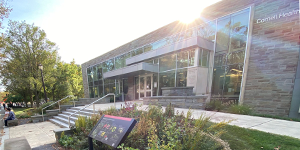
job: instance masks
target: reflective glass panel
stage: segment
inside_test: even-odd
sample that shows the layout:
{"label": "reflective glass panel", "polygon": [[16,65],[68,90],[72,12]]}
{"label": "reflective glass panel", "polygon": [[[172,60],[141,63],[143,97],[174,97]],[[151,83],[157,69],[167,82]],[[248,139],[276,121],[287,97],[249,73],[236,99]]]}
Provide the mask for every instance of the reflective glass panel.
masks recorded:
{"label": "reflective glass panel", "polygon": [[143,51],[144,53],[143,48],[139,48],[133,51],[132,52],[132,56],[135,56],[143,53]]}
{"label": "reflective glass panel", "polygon": [[93,87],[89,87],[89,94],[90,98],[94,98],[94,91]]}
{"label": "reflective glass panel", "polygon": [[91,68],[87,68],[88,82],[89,86],[93,86],[93,80],[92,76],[93,76]]}
{"label": "reflective glass panel", "polygon": [[194,66],[195,60],[195,49],[193,49],[189,51],[189,66]]}
{"label": "reflective glass panel", "polygon": [[202,55],[202,67],[208,67],[208,64],[209,52],[208,50],[203,50]]}
{"label": "reflective glass panel", "polygon": [[159,74],[160,76],[160,84],[159,86],[160,88],[165,87],[174,87],[175,85],[175,71],[167,71],[169,72],[164,72]]}
{"label": "reflective glass panel", "polygon": [[146,90],[151,90],[151,78],[152,77],[148,76],[146,78]]}
{"label": "reflective glass panel", "polygon": [[231,35],[231,42],[229,52],[232,52],[241,50],[245,50],[246,46],[248,29],[249,13],[248,11],[247,11],[240,14],[234,16],[233,15],[231,19],[232,21],[230,37]]}
{"label": "reflective glass panel", "polygon": [[176,85],[176,87],[186,87],[187,85],[187,69],[180,69],[178,70],[177,70]]}
{"label": "reflective glass panel", "polygon": [[216,26],[215,22],[217,22],[215,20],[204,24],[203,24],[199,27],[198,28],[198,36],[199,36],[212,41],[215,40],[215,36]]}
{"label": "reflective glass panel", "polygon": [[224,96],[233,97],[238,97],[240,93],[241,82],[243,69],[243,65],[239,65],[239,64],[237,65],[233,65],[227,66],[225,70],[226,70],[225,80],[224,85]]}
{"label": "reflective glass panel", "polygon": [[153,96],[157,96],[158,82],[158,74],[153,74],[153,84],[152,82],[153,86],[152,92]]}
{"label": "reflective glass panel", "polygon": [[144,77],[140,77],[140,90],[144,90]]}
{"label": "reflective glass panel", "polygon": [[104,87],[104,93],[105,95],[111,92],[110,91],[109,85],[111,84],[105,84]]}
{"label": "reflective glass panel", "polygon": [[144,52],[147,52],[152,50],[152,48],[153,50],[152,45],[148,45],[144,46]]}
{"label": "reflective glass panel", "polygon": [[115,58],[115,69],[119,69],[123,67],[124,67],[124,55],[122,55]]}
{"label": "reflective glass panel", "polygon": [[98,86],[97,86],[95,87],[94,88],[94,97],[99,97],[98,93],[99,91]]}
{"label": "reflective glass panel", "polygon": [[214,69],[213,77],[212,90],[212,95],[217,95],[215,96],[221,95],[219,96],[223,95],[223,87],[224,81],[225,67],[217,67],[215,68]]}
{"label": "reflective glass panel", "polygon": [[98,81],[97,68],[97,66],[94,66],[93,69],[93,77],[94,81]]}
{"label": "reflective glass panel", "polygon": [[102,65],[101,64],[97,66],[97,73],[98,81],[100,78],[101,80],[103,76],[102,73]]}
{"label": "reflective glass panel", "polygon": [[114,68],[114,59],[112,59],[105,61],[103,64],[103,72],[105,72],[112,71]]}
{"label": "reflective glass panel", "polygon": [[183,51],[182,51],[178,53],[177,54],[177,68],[181,68],[188,67],[188,60],[189,62],[188,58],[188,54],[189,54],[187,50]]}
{"label": "reflective glass panel", "polygon": [[160,64],[160,72],[173,69],[176,69],[176,54],[170,54],[166,56],[161,58],[160,59],[159,66]]}
{"label": "reflective glass panel", "polygon": [[98,86],[99,92],[99,97],[103,97],[104,96],[103,91],[103,85],[102,84]]}
{"label": "reflective glass panel", "polygon": [[216,54],[221,53],[227,53],[228,51],[230,38],[229,35],[231,23],[230,16],[218,20],[217,35],[217,41],[216,50]]}

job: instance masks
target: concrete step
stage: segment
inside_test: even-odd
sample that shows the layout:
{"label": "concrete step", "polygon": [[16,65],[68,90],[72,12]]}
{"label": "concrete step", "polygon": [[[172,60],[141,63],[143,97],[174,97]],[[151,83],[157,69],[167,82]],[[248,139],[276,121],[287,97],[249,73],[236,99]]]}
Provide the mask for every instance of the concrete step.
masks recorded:
{"label": "concrete step", "polygon": [[[82,114],[83,115],[90,116],[94,114],[94,113],[82,110],[83,111],[81,111],[76,114]],[[68,109],[65,111],[72,112],[73,113],[79,111],[75,109]],[[95,114],[96,114],[96,113],[95,112]]]}
{"label": "concrete step", "polygon": [[61,127],[65,128],[69,128],[68,124],[65,123],[55,119],[49,119],[49,121]]}
{"label": "concrete step", "polygon": [[[69,115],[63,114],[58,114],[58,116],[63,118],[68,119]],[[78,118],[78,117],[71,116],[70,119],[71,120],[75,122]]]}
{"label": "concrete step", "polygon": [[[93,113],[93,109],[90,109],[86,108],[83,110],[81,111],[85,111]],[[70,109],[79,110],[83,108],[84,107],[73,107]]]}
{"label": "concrete step", "polygon": [[[80,114],[75,114],[71,116],[73,117],[77,117],[78,118],[80,116],[87,117],[91,117],[86,115]],[[74,112],[63,111],[62,114],[64,114],[68,116]]]}
{"label": "concrete step", "polygon": [[[54,116],[54,120],[55,119],[66,124],[68,124],[68,119],[58,116]],[[70,124],[73,125],[75,125],[75,122],[71,120],[70,119]]]}

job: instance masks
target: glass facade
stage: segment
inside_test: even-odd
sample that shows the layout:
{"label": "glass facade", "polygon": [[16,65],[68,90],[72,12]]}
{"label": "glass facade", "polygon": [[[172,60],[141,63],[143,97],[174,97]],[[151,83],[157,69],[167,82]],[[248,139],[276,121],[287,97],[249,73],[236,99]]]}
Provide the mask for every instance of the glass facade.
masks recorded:
{"label": "glass facade", "polygon": [[216,50],[214,58],[214,68],[213,77],[212,92],[212,96],[217,97],[221,97],[234,98],[238,99],[240,92],[244,62],[246,47],[248,33],[249,19],[249,9],[246,9],[237,13],[226,16],[217,20],[218,27],[217,27]]}
{"label": "glass facade", "polygon": [[[213,53],[211,51],[204,49],[197,50],[195,49],[183,50],[168,54],[155,59],[145,61],[146,63],[157,64],[158,69],[158,73],[151,73],[152,81],[146,76],[141,78],[136,76],[134,79],[134,96],[136,100],[140,97],[149,96],[149,91],[145,92],[141,90],[152,90],[152,96],[161,95],[161,87],[183,87],[187,86],[187,76],[189,67],[197,66],[207,68],[209,67],[210,61],[213,61],[212,95],[215,96],[219,95],[227,97],[238,97],[240,90],[245,54],[248,33],[249,15],[249,9],[245,9],[245,10],[211,21],[205,23],[199,26],[191,28],[179,33],[174,34],[152,43],[142,46],[127,53],[119,55],[87,69],[89,92],[90,97],[99,97],[108,93],[121,93],[123,90],[123,80],[107,79],[103,79],[103,73],[126,67],[126,59],[153,50],[193,37],[198,36],[206,39],[215,42],[215,49],[214,60],[210,60],[210,58]],[[149,89],[145,89],[145,85],[151,84],[154,86]]]}

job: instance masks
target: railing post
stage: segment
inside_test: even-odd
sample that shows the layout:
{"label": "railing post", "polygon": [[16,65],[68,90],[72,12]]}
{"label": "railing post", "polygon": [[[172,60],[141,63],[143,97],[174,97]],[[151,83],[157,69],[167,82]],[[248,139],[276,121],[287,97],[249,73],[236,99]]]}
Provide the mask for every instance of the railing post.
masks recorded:
{"label": "railing post", "polygon": [[72,114],[69,116],[68,117],[68,123],[70,129],[70,117]]}
{"label": "railing post", "polygon": [[95,104],[93,104],[93,112],[95,115]]}

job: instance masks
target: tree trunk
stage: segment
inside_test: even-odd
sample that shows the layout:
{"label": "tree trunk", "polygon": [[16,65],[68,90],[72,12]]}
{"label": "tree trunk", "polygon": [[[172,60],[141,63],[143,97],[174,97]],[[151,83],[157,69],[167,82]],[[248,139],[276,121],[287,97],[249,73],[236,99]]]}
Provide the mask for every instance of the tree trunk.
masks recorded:
{"label": "tree trunk", "polygon": [[[31,107],[32,109],[33,107],[33,94],[31,90],[30,94],[31,93],[30,99]],[[27,105],[27,104],[26,103],[26,105]]]}
{"label": "tree trunk", "polygon": [[39,105],[39,98],[37,88],[37,84],[35,82],[34,87],[36,100],[36,106],[38,109]]}

